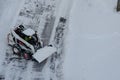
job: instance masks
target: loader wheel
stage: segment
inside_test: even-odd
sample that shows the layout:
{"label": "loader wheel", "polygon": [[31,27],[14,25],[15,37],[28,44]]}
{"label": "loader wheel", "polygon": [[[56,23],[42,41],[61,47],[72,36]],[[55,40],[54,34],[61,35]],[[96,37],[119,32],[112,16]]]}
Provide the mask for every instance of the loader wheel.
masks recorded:
{"label": "loader wheel", "polygon": [[13,45],[13,53],[19,56],[20,56],[20,51],[19,47],[16,46],[18,45]]}
{"label": "loader wheel", "polygon": [[38,45],[38,49],[42,48],[42,46],[40,42],[38,42],[37,47]]}
{"label": "loader wheel", "polygon": [[23,56],[26,60],[30,60],[31,58],[31,57],[28,53],[24,53]]}
{"label": "loader wheel", "polygon": [[7,36],[7,44],[10,45],[11,45],[10,42],[10,32]]}

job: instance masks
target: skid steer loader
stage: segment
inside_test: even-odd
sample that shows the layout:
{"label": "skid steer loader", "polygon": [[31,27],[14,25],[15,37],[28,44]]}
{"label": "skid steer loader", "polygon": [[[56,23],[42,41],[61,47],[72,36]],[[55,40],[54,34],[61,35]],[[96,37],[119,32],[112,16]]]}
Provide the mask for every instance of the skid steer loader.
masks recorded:
{"label": "skid steer loader", "polygon": [[9,44],[12,48],[13,53],[19,56],[20,57],[22,57],[26,59],[27,60],[34,59],[40,63],[41,62],[47,58],[52,54],[55,52],[56,52],[56,48],[51,45],[45,46],[43,46],[43,43],[40,39],[37,34],[37,31],[32,30],[34,29],[29,28],[25,29],[23,25],[20,25],[14,29],[11,29],[11,31],[8,35],[7,38],[8,42],[8,46]]}

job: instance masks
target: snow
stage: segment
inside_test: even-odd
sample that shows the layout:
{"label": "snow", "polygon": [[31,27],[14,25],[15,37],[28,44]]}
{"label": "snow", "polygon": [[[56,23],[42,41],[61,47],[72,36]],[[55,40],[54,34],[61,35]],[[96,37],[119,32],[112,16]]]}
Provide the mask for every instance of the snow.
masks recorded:
{"label": "snow", "polygon": [[24,29],[23,33],[29,36],[33,36],[31,35],[35,34],[35,31],[29,28],[25,30]]}
{"label": "snow", "polygon": [[76,0],[74,1],[74,5],[73,7],[70,15],[69,30],[65,43],[66,43],[65,50],[66,55],[65,58],[64,68],[65,80],[120,80],[120,75],[119,77],[120,71],[120,26],[120,14],[115,11],[116,3],[117,5],[117,0]]}
{"label": "snow", "polygon": [[37,51],[33,56],[36,60],[40,63],[51,55],[56,52],[56,48],[55,47],[47,46],[38,50]]}
{"label": "snow", "polygon": [[[57,4],[57,6],[62,6],[61,8],[57,7],[56,10],[55,16],[57,16],[55,24],[56,27],[58,25],[59,17],[64,16],[69,16],[68,12],[69,14],[68,8],[72,7],[71,3],[74,3],[70,16],[69,27],[69,31],[68,31],[66,40],[64,43],[66,44],[64,49],[65,55],[64,70],[65,80],[120,80],[120,75],[119,77],[120,71],[120,41],[120,14],[115,11],[117,0],[72,0],[60,0],[56,0]],[[28,80],[26,79],[31,80],[40,79],[42,75],[42,80],[47,76],[45,80],[49,79],[56,80],[55,76],[62,76],[56,74],[57,70],[58,72],[61,71],[56,69],[61,69],[59,65],[55,62],[60,63],[59,61],[61,56],[57,59],[53,57],[52,56],[53,59],[49,62],[47,62],[47,64],[43,70],[43,74],[39,72],[35,72],[33,67],[37,70],[35,65],[34,67],[32,61],[27,61],[30,63],[24,62],[26,63],[18,63],[16,59],[3,69],[3,61],[5,58],[5,54],[7,50],[9,51],[9,49],[7,49],[6,51],[7,46],[6,35],[10,32],[10,28],[14,26],[17,20],[21,7],[25,7],[22,6],[25,0],[0,0],[0,37],[1,35],[0,42],[0,77],[1,79],[1,75],[5,73],[5,80],[13,80],[13,78],[17,80],[19,79]],[[45,24],[46,18],[47,15],[49,20],[49,14],[51,14],[51,12],[47,11],[47,5],[46,0],[41,0],[43,4],[41,4],[41,10],[46,10],[42,12],[46,13],[44,15],[40,10],[41,15],[39,15],[39,10],[37,15],[36,16],[37,18],[31,20],[29,18],[34,17],[30,14],[27,18],[23,18],[24,16],[19,17],[19,19],[23,20],[19,23],[21,23],[25,22],[26,26],[29,22],[33,23],[38,26],[42,26],[42,28],[39,27],[38,32],[39,30],[40,36],[42,32]],[[43,52],[48,53],[45,48],[47,48],[45,46],[44,51],[39,51],[39,49],[37,54],[35,54],[35,58],[39,61],[41,61],[45,56],[41,58],[38,56],[42,56]],[[54,49],[48,49],[51,53],[57,51]],[[28,67],[25,70],[16,66],[23,66],[23,68]],[[50,42],[52,42],[54,36],[54,32],[53,30],[53,34]],[[48,0],[48,3],[54,4],[54,3],[50,2],[55,0]],[[38,18],[40,18],[41,24],[37,23],[40,21],[39,20]],[[32,8],[31,10],[33,9],[33,13],[36,10]],[[48,67],[54,68],[52,69],[48,69]],[[48,54],[47,56],[51,55],[52,54]],[[45,3],[44,7],[42,5]],[[37,27],[34,29],[37,30]],[[30,5],[34,6],[33,4]],[[29,0],[32,1],[34,0]],[[68,6],[70,7],[65,7]],[[55,56],[57,55],[52,55]],[[48,64],[51,63],[53,64]]]}
{"label": "snow", "polygon": [[[10,31],[10,27],[13,26],[16,16],[17,16],[21,6],[23,4],[24,0],[18,1],[20,0],[14,0],[8,1],[10,0],[3,0],[5,1],[1,0],[0,3],[1,4],[0,7],[1,5],[0,10],[0,29],[1,27],[0,32],[0,38],[1,36],[0,41],[0,58],[1,56],[0,62],[0,66],[1,64],[4,59],[5,54],[6,50],[6,48],[7,40],[6,42],[7,37],[6,37],[8,32]],[[6,5],[8,6],[5,6]],[[16,6],[18,7],[15,7]]]}

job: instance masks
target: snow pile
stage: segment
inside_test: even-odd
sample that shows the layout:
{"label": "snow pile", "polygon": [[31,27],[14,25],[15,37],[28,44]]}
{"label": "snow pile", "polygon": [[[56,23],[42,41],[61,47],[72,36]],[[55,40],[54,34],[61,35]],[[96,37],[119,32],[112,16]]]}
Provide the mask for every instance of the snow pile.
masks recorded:
{"label": "snow pile", "polygon": [[64,71],[65,69],[65,80],[120,80],[120,75],[119,77],[120,71],[120,26],[120,14],[115,11],[116,3],[117,5],[117,0],[76,0],[74,6],[73,6],[70,18],[69,34],[66,40],[66,49],[65,47],[66,52],[66,56],[64,66],[65,66]]}

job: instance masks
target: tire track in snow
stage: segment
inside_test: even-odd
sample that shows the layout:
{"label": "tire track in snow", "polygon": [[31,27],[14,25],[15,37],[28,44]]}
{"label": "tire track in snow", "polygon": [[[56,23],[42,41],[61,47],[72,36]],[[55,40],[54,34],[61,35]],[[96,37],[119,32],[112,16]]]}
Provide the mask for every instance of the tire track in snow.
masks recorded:
{"label": "tire track in snow", "polygon": [[[45,28],[43,30],[41,38],[42,38],[44,45],[45,46],[49,44],[50,39],[51,35],[54,25],[55,17],[52,17],[48,20],[47,21],[45,24]],[[33,73],[34,71],[38,72],[42,72],[43,69],[46,63],[47,59],[45,60],[41,63],[39,64],[35,62],[34,61],[33,70],[34,68]],[[39,78],[36,79],[36,77],[34,77],[34,80],[39,80]],[[40,78],[40,80],[41,80],[41,79]]]}
{"label": "tire track in snow", "polygon": [[[50,66],[49,68],[51,71],[50,76],[50,80],[62,80],[64,79],[63,68],[63,64],[65,55],[64,50],[64,41],[68,26],[69,17],[69,13],[70,13],[73,2],[73,0],[62,0],[61,3],[61,4],[58,9],[59,9],[56,16],[57,16],[54,27],[54,31],[52,36],[51,41],[53,40],[55,45],[57,48],[57,52],[50,57],[48,63],[46,63]],[[61,17],[65,19],[67,20],[60,20]]]}

